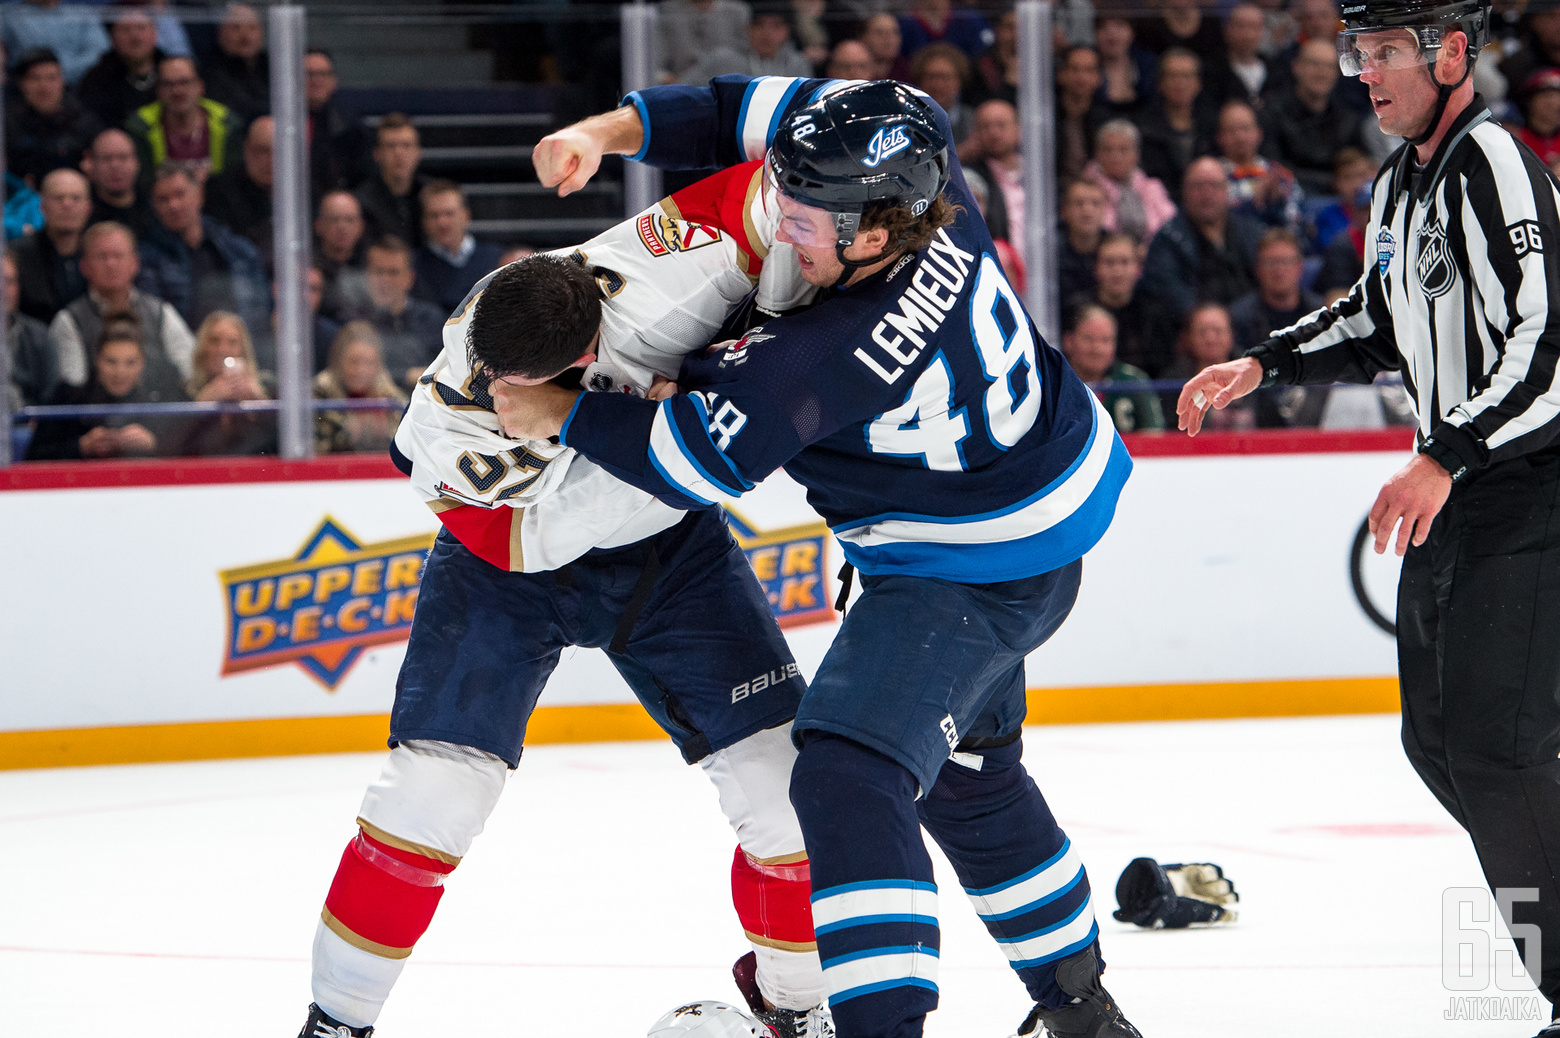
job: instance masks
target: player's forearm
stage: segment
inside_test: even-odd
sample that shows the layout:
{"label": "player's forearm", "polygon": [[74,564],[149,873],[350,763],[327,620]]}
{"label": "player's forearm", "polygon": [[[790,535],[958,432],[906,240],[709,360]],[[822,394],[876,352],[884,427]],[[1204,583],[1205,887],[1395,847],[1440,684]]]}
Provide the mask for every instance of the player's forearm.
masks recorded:
{"label": "player's forearm", "polygon": [[624,482],[653,495],[675,508],[692,509],[710,505],[725,491],[708,483],[677,451],[674,444],[663,441],[677,437],[660,436],[664,450],[671,452],[665,460],[657,461],[656,430],[657,418],[665,407],[675,406],[674,401],[659,404],[626,394],[583,393],[561,430],[560,442],[572,448]]}
{"label": "player's forearm", "polygon": [[633,105],[625,105],[611,111],[592,116],[574,125],[569,129],[590,135],[600,145],[603,154],[635,155],[643,148],[645,129],[637,107]]}

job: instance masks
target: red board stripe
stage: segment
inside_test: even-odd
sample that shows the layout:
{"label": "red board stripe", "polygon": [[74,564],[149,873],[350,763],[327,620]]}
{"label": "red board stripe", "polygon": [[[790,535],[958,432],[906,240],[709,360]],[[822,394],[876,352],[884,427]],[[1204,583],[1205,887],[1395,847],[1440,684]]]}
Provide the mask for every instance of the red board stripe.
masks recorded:
{"label": "red board stripe", "polygon": [[93,488],[202,485],[403,478],[386,454],[372,453],[335,455],[313,460],[285,460],[274,457],[249,457],[115,461],[31,462],[0,469],[0,491]]}

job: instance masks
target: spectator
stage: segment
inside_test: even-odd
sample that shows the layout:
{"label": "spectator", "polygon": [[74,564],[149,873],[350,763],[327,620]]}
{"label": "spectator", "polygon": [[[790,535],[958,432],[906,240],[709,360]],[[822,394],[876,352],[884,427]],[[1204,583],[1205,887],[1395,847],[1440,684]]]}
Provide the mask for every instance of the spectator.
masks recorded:
{"label": "spectator", "polygon": [[1531,74],[1524,83],[1520,100],[1525,125],[1518,131],[1518,138],[1536,153],[1541,160],[1550,165],[1560,156],[1560,68],[1544,68]]}
{"label": "spectator", "polygon": [[822,69],[829,58],[832,38],[827,20],[827,0],[788,0],[793,40],[808,62],[812,70]]}
{"label": "spectator", "polygon": [[1097,103],[1097,95],[1101,85],[1099,55],[1089,47],[1070,47],[1061,57],[1058,63],[1055,115],[1057,125],[1055,147],[1058,176],[1063,180],[1080,176],[1089,162],[1091,146],[1098,127],[1108,119],[1104,108]]}
{"label": "spectator", "polygon": [[305,91],[307,106],[311,198],[321,199],[328,191],[354,188],[365,178],[371,166],[368,145],[361,126],[342,112],[334,102],[338,83],[331,54],[322,48],[309,48],[304,57]]}
{"label": "spectator", "polygon": [[385,366],[409,389],[414,387],[417,380],[442,349],[442,332],[447,312],[410,294],[414,280],[411,249],[403,242],[390,235],[372,242],[367,251],[367,304],[358,308],[352,318],[367,320],[382,337]]}
{"label": "spectator", "polygon": [[418,293],[448,315],[455,311],[480,279],[498,267],[502,249],[496,244],[478,241],[469,233],[471,214],[462,188],[450,180],[434,180],[423,188],[421,200],[426,244],[416,251],[414,263]]}
{"label": "spectator", "polygon": [[157,47],[157,27],[144,10],[136,7],[114,7],[109,32],[111,47],[83,77],[80,84],[80,96],[83,104],[107,126],[122,126],[135,111],[156,101],[157,65],[166,55]]}
{"label": "spectator", "polygon": [[891,79],[908,82],[910,75],[909,61],[903,56],[903,39],[898,18],[891,14],[878,12],[864,21],[860,38],[871,54],[874,62],[873,79]]}
{"label": "spectator", "polygon": [[1254,3],[1245,2],[1231,8],[1225,22],[1225,53],[1217,68],[1219,81],[1216,85],[1215,96],[1225,102],[1236,100],[1243,102],[1255,109],[1259,107],[1270,79],[1270,66],[1261,49],[1266,22],[1263,10]]}
{"label": "spectator", "polygon": [[21,311],[41,321],[50,322],[58,310],[87,289],[79,267],[81,234],[86,228],[91,209],[90,188],[85,178],[73,170],[60,169],[47,174],[43,179],[40,197],[44,221],[43,229],[20,239],[12,245],[18,267]]}
{"label": "spectator", "polygon": [[122,129],[110,128],[99,133],[84,153],[81,167],[91,186],[91,224],[112,220],[127,227],[139,238],[146,234],[156,219],[147,194],[139,190],[140,168],[133,141]]}
{"label": "spectator", "polygon": [[1116,321],[1118,358],[1158,378],[1173,360],[1175,330],[1178,324],[1177,316],[1168,313],[1160,303],[1141,289],[1141,246],[1127,235],[1117,232],[1104,235],[1096,254],[1095,269],[1096,290],[1093,299],[1073,300],[1073,304],[1092,301],[1103,307]]}
{"label": "spectator", "polygon": [[376,131],[376,145],[372,153],[378,172],[357,188],[356,193],[370,238],[392,235],[414,246],[422,244],[422,217],[419,193],[428,180],[417,172],[422,157],[418,132],[404,113],[391,113],[383,117]]}
{"label": "spectator", "polygon": [[[1229,316],[1224,306],[1214,302],[1203,302],[1194,306],[1188,314],[1178,344],[1178,358],[1164,376],[1185,381],[1208,366],[1230,360],[1233,349],[1233,337]],[[1256,394],[1235,401],[1222,410],[1209,409],[1204,416],[1204,430],[1225,431],[1246,431],[1256,428]],[[1166,403],[1172,403],[1178,395],[1173,391],[1165,396]]]}
{"label": "spectator", "polygon": [[1296,34],[1293,40],[1274,55],[1270,69],[1274,80],[1269,92],[1288,90],[1293,78],[1292,66],[1302,46],[1308,42],[1324,42],[1334,47],[1337,34],[1341,27],[1338,8],[1334,0],[1294,0],[1292,7],[1296,22]]}
{"label": "spectator", "polygon": [[1264,153],[1292,170],[1307,194],[1327,195],[1331,185],[1334,155],[1344,146],[1366,150],[1359,114],[1339,102],[1332,94],[1339,77],[1338,58],[1333,41],[1312,40],[1301,45],[1292,65],[1293,83],[1283,92],[1271,98],[1262,112],[1265,136]]}
{"label": "spectator", "polygon": [[109,48],[109,41],[100,22],[98,10],[94,7],[60,4],[58,0],[28,0],[6,5],[2,37],[7,54],[19,56],[35,49],[46,49],[55,53],[67,84],[75,85]]}
{"label": "spectator", "polygon": [[328,366],[314,379],[314,396],[319,399],[389,398],[398,402],[394,408],[370,410],[320,410],[316,412],[316,454],[387,451],[395,433],[407,398],[390,376],[383,363],[380,337],[371,324],[355,320],[344,327],[331,345]]}
{"label": "spectator", "polygon": [[1286,0],[1256,0],[1257,5],[1263,13],[1264,21],[1263,35],[1259,49],[1263,56],[1270,58],[1291,46],[1298,36],[1299,26],[1295,17],[1287,8]]}
{"label": "spectator", "polygon": [[186,164],[168,162],[156,169],[152,199],[158,220],[140,246],[141,269],[137,287],[172,304],[189,325],[196,325],[215,311],[234,311],[259,325],[269,315],[269,294],[259,256],[253,244],[232,230],[202,214],[204,191],[194,171]]}
{"label": "spectator", "polygon": [[909,12],[899,18],[902,53],[912,55],[930,43],[945,42],[958,47],[973,62],[994,43],[994,33],[984,18],[973,9],[954,5],[952,0],[912,0]]}
{"label": "spectator", "polygon": [[1273,331],[1290,326],[1322,306],[1321,298],[1302,288],[1303,254],[1299,239],[1290,231],[1280,228],[1268,229],[1259,241],[1255,268],[1257,289],[1238,298],[1228,307],[1236,353],[1240,354],[1268,339]]}
{"label": "spectator", "polygon": [[273,253],[272,197],[274,120],[269,116],[260,116],[251,123],[245,137],[242,164],[210,178],[206,187],[205,212],[207,216],[241,234],[253,244],[263,261]]}
{"label": "spectator", "polygon": [[871,78],[875,67],[871,53],[863,43],[855,39],[847,39],[839,42],[831,51],[825,71],[827,77],[837,79],[862,80]]}
{"label": "spectator", "polygon": [[1115,118],[1102,125],[1095,135],[1095,158],[1085,169],[1084,176],[1098,184],[1105,193],[1107,205],[1103,226],[1110,231],[1120,230],[1140,242],[1149,239],[1176,214],[1176,208],[1163,184],[1145,174],[1139,167],[1139,131],[1130,121]]}
{"label": "spectator", "polygon": [[[246,323],[235,313],[218,310],[207,315],[197,331],[192,374],[187,390],[196,401],[237,402],[270,399],[274,396],[269,375],[258,368]],[[276,415],[226,413],[200,417],[190,423],[179,449],[182,454],[202,456],[267,454],[276,452],[278,439]]]}
{"label": "spectator", "polygon": [[191,163],[214,175],[239,165],[242,128],[235,115],[224,105],[204,96],[205,87],[191,59],[184,57],[166,57],[158,63],[157,101],[138,109],[127,121],[126,128],[134,141],[144,178],[162,163],[169,161]]}
{"label": "spectator", "polygon": [[35,187],[44,175],[54,169],[73,167],[79,162],[82,152],[100,128],[99,121],[67,94],[58,59],[50,50],[38,49],[21,54],[12,71],[18,84],[20,100],[6,107],[5,140],[8,169]]}
{"label": "spectator", "polygon": [[1183,186],[1183,209],[1154,236],[1145,261],[1144,286],[1175,313],[1186,313],[1196,302],[1211,301],[1228,304],[1252,288],[1256,245],[1264,230],[1255,220],[1230,212],[1228,178],[1218,160],[1207,158],[1195,160],[1187,171]]}
{"label": "spectator", "polygon": [[47,326],[37,319],[19,311],[20,294],[16,259],[8,250],[4,256],[4,298],[7,317],[7,344],[10,360],[10,378],[13,411],[15,407],[45,404],[52,397],[59,382],[58,361],[49,343]]}
{"label": "spectator", "polygon": [[1147,386],[1149,379],[1144,371],[1119,360],[1116,355],[1116,320],[1106,309],[1095,304],[1084,304],[1073,309],[1062,338],[1062,350],[1076,374],[1086,383],[1143,383],[1143,389],[1135,392],[1114,388],[1103,393],[1102,401],[1118,432],[1157,431],[1165,428],[1163,411],[1157,395]]}
{"label": "spectator", "polygon": [[[306,297],[311,317],[312,354],[309,358],[312,372],[322,371],[327,364],[330,347],[341,328],[341,324],[321,314],[325,283],[324,276],[317,261],[307,270]],[[270,319],[252,334],[252,345],[260,371],[276,371],[278,366],[276,325],[277,315],[274,307]],[[273,295],[277,286],[273,283]]]}
{"label": "spectator", "polygon": [[41,199],[37,191],[10,172],[5,172],[4,177],[5,202],[4,211],[5,238],[10,241],[32,233],[43,226]]}
{"label": "spectator", "polygon": [[[994,255],[1012,287],[1022,297],[1025,291],[1026,271],[1016,251],[1008,240],[1002,237],[993,236]],[[991,201],[991,189],[984,177],[973,169],[966,167],[964,171],[966,183],[984,219],[989,214]]]}
{"label": "spectator", "polygon": [[986,213],[987,225],[993,236],[1003,238],[1012,244],[1021,263],[1028,268],[1023,238],[1025,204],[1021,156],[1018,150],[1019,130],[1016,111],[1010,103],[1000,100],[983,102],[976,112],[974,133],[981,158],[969,164],[990,186],[990,195]]}
{"label": "spectator", "polygon": [[1058,50],[1073,46],[1095,47],[1095,24],[1097,17],[1097,10],[1092,0],[1061,0],[1055,5],[1053,17],[1053,45]]}
{"label": "spectator", "polygon": [[1543,68],[1560,66],[1560,4],[1550,0],[1530,0],[1525,11],[1527,30],[1520,47],[1500,64],[1500,69],[1509,84],[1525,84],[1533,74]]}
{"label": "spectator", "polygon": [[[163,424],[149,418],[116,415],[112,417],[51,419],[40,422],[27,454],[28,460],[69,460],[151,456],[162,452],[166,436]],[[150,403],[155,399],[145,386],[145,358],[134,321],[119,319],[110,321],[104,330],[102,342],[94,355],[92,380],[81,386],[62,384],[52,399],[52,404],[72,406],[111,404]]]}
{"label": "spectator", "polygon": [[[1369,156],[1354,148],[1343,148],[1335,155],[1332,185],[1332,194],[1336,200],[1316,211],[1313,218],[1315,229],[1315,247],[1311,251],[1325,252],[1333,240],[1356,221],[1357,199],[1362,186],[1372,186],[1379,167]],[[1369,201],[1364,206],[1368,218]]]}
{"label": "spectator", "polygon": [[1158,96],[1148,109],[1134,119],[1141,133],[1141,163],[1145,173],[1167,185],[1179,185],[1193,159],[1214,153],[1217,133],[1217,114],[1202,100],[1201,61],[1197,55],[1180,48],[1173,48],[1162,55],[1159,63],[1157,83]]}
{"label": "spectator", "polygon": [[[975,118],[973,112],[962,100],[962,94],[970,82],[970,63],[965,54],[957,48],[947,44],[930,44],[914,54],[911,60],[911,83],[932,97],[948,114],[953,131],[955,147],[960,149],[961,159],[966,153],[964,148],[974,129]],[[976,154],[972,143],[971,157]]]}
{"label": "spectator", "polygon": [[1183,49],[1197,56],[1203,64],[1211,66],[1222,60],[1224,53],[1223,29],[1214,18],[1204,16],[1196,0],[1162,0],[1160,17],[1146,19],[1139,25],[1136,35],[1139,46],[1154,54],[1162,56],[1173,49]]}
{"label": "spectator", "polygon": [[1095,181],[1074,178],[1063,187],[1061,212],[1062,232],[1058,261],[1059,298],[1065,302],[1080,297],[1093,296],[1096,288],[1095,273],[1096,256],[1102,237],[1106,203],[1105,193]]}
{"label": "spectator", "polygon": [[539,250],[529,245],[522,244],[510,246],[500,257],[499,266],[504,266],[536,254]]}
{"label": "spectator", "polygon": [[1102,81],[1100,102],[1114,115],[1131,116],[1146,107],[1155,90],[1155,58],[1153,54],[1135,45],[1135,33],[1131,22],[1123,17],[1101,17],[1096,28],[1096,47],[1100,58]]}
{"label": "spectator", "polygon": [[1323,261],[1314,283],[1316,291],[1326,296],[1337,291],[1351,289],[1360,279],[1364,271],[1365,234],[1370,215],[1376,167],[1371,160],[1354,152],[1359,161],[1342,156],[1336,182],[1340,195],[1340,206],[1347,214],[1347,224],[1333,235],[1323,254]]}
{"label": "spectator", "polygon": [[683,73],[682,82],[701,86],[716,76],[724,74],[740,74],[754,76],[772,75],[798,77],[811,76],[813,66],[791,41],[790,7],[786,0],[761,0],[753,6],[743,45],[735,48],[720,48],[709,52]]}
{"label": "spectator", "polygon": [[976,84],[974,92],[975,100],[1001,99],[1016,105],[1019,70],[1017,54],[1017,16],[1010,8],[1001,14],[995,27],[993,45],[977,61],[975,67]]}
{"label": "spectator", "polygon": [[61,380],[76,387],[86,383],[106,322],[114,316],[126,316],[135,322],[145,368],[143,383],[153,399],[182,399],[181,388],[190,376],[194,339],[187,324],[169,303],[135,290],[134,284],[139,268],[135,237],[127,228],[112,221],[93,225],[83,235],[81,268],[89,290],[60,311],[49,326],[47,337],[58,361]]}
{"label": "spectator", "polygon": [[746,42],[746,32],[750,16],[748,5],[740,0],[662,0],[657,25],[661,83],[679,82],[686,71],[706,55],[719,49],[742,50]]}
{"label": "spectator", "polygon": [[[144,6],[150,13],[156,29],[156,46],[167,56],[191,56],[193,52],[188,35],[179,16],[170,11],[168,0],[115,0],[116,6]],[[207,29],[205,25],[197,29]]]}
{"label": "spectator", "polygon": [[1232,206],[1239,212],[1257,219],[1270,226],[1298,227],[1300,218],[1299,191],[1293,174],[1281,165],[1262,156],[1259,152],[1263,138],[1262,130],[1255,112],[1245,101],[1232,100],[1225,103],[1219,116],[1218,143],[1221,162],[1230,181]]}
{"label": "spectator", "polygon": [[366,260],[365,223],[357,196],[345,191],[332,191],[322,198],[314,225],[316,244],[315,256],[324,278],[324,300],[320,311],[328,317],[339,321],[344,312],[355,307],[367,297],[363,273]]}
{"label": "spectator", "polygon": [[247,4],[229,3],[217,34],[217,51],[204,70],[208,97],[227,106],[242,122],[247,123],[270,112],[269,58],[264,48],[264,32],[257,12]]}

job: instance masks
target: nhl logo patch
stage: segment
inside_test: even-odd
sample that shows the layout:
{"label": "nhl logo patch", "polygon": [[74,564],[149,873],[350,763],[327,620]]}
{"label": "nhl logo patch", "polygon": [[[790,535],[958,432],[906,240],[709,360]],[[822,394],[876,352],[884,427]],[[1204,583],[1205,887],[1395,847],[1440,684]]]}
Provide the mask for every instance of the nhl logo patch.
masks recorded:
{"label": "nhl logo patch", "polygon": [[1377,242],[1377,263],[1379,276],[1385,277],[1391,261],[1395,255],[1396,247],[1395,241],[1389,230],[1382,229],[1378,235]]}
{"label": "nhl logo patch", "polygon": [[1417,239],[1418,252],[1415,268],[1422,289],[1427,299],[1435,299],[1449,291],[1455,282],[1456,272],[1444,229],[1438,220],[1424,226]]}

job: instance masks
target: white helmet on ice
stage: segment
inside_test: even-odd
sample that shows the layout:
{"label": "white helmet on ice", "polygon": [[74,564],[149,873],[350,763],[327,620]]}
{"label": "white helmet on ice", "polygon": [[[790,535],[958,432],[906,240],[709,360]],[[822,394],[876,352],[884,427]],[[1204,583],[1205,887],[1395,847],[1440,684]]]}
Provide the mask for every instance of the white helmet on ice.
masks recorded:
{"label": "white helmet on ice", "polygon": [[729,1005],[714,1001],[701,1001],[680,1006],[661,1017],[649,1030],[647,1038],[773,1038],[770,1030],[751,1016]]}

